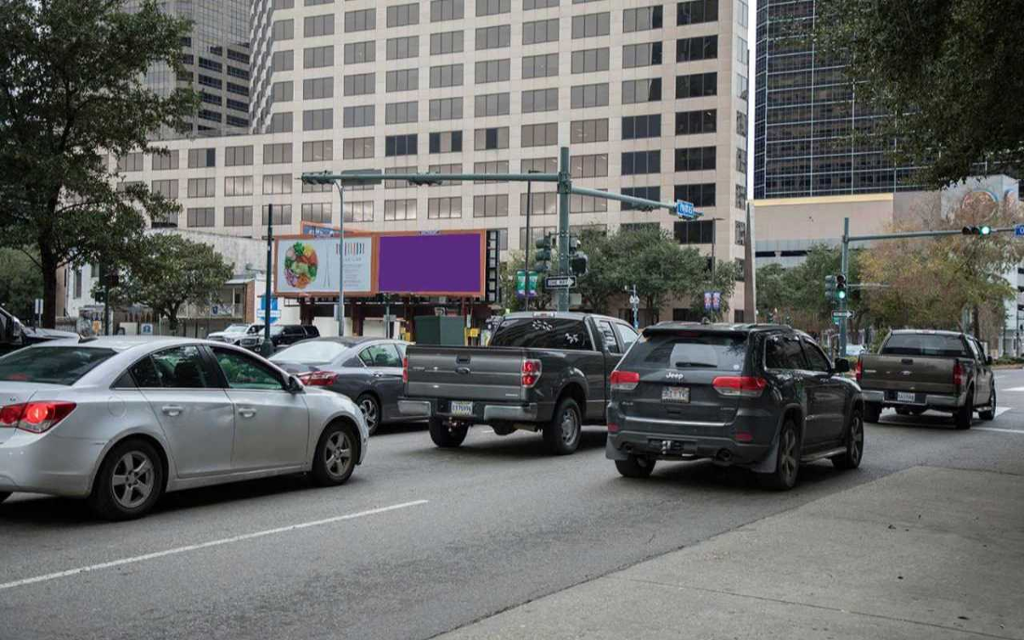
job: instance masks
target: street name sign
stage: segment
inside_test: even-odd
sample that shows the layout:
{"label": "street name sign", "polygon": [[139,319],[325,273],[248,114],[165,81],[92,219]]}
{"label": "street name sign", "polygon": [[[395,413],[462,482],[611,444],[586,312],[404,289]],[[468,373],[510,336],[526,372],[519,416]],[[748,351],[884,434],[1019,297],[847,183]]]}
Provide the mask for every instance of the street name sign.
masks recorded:
{"label": "street name sign", "polygon": [[545,289],[567,289],[574,288],[577,283],[577,278],[574,276],[550,276],[545,279],[544,283]]}
{"label": "street name sign", "polygon": [[696,212],[693,203],[682,201],[677,201],[676,206],[676,215],[681,218],[688,219],[692,219],[696,218]]}

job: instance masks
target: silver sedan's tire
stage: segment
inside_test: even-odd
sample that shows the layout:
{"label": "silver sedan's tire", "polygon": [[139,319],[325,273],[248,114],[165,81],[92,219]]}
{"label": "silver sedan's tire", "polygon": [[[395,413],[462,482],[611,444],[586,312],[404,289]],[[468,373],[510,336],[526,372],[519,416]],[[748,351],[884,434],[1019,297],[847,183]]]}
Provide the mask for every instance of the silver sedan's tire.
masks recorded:
{"label": "silver sedan's tire", "polygon": [[159,454],[149,442],[139,439],[129,439],[117,445],[108,453],[100,467],[89,499],[90,505],[96,514],[105,519],[118,521],[139,518],[149,512],[162,495],[165,482],[163,465]]}
{"label": "silver sedan's tire", "polygon": [[312,474],[316,483],[322,486],[329,486],[340,485],[347,481],[354,471],[358,457],[358,451],[359,441],[357,431],[352,425],[342,422],[337,422],[328,426],[322,434],[315,451],[312,469]]}

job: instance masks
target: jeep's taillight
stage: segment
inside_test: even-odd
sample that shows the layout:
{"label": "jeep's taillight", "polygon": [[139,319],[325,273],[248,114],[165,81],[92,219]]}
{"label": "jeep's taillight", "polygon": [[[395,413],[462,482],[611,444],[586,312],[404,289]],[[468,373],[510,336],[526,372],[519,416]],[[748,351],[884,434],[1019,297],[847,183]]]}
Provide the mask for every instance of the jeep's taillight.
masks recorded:
{"label": "jeep's taillight", "polygon": [[737,397],[752,398],[759,397],[763,392],[767,384],[765,378],[746,376],[721,376],[715,378],[712,383],[713,388],[721,395],[727,397]]}
{"label": "jeep's taillight", "polygon": [[539,380],[542,369],[542,365],[540,360],[532,359],[526,359],[522,361],[521,374],[521,383],[523,387],[529,388],[535,386]]}
{"label": "jeep's taillight", "polygon": [[959,387],[963,384],[963,369],[961,364],[959,361],[955,361],[953,368],[953,382],[954,386]]}
{"label": "jeep's taillight", "polygon": [[403,383],[408,383],[409,379],[408,364],[408,357],[403,357],[402,363],[403,367],[402,372],[402,379]]}
{"label": "jeep's taillight", "polygon": [[621,391],[632,391],[637,387],[640,381],[640,374],[636,372],[615,370],[612,373],[609,380],[611,389]]}
{"label": "jeep's taillight", "polygon": [[11,427],[34,433],[42,433],[57,425],[75,409],[76,404],[70,402],[47,401],[43,402],[33,402],[10,405],[0,408],[0,426]]}

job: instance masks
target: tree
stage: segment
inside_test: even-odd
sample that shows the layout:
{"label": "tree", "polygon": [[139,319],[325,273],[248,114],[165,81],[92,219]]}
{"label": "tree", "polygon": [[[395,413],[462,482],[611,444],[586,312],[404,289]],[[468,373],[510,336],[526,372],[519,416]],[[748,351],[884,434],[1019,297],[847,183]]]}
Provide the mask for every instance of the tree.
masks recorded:
{"label": "tree", "polygon": [[111,292],[111,301],[120,304],[140,304],[150,307],[158,316],[168,318],[171,333],[176,332],[179,312],[185,303],[206,304],[216,301],[216,295],[232,275],[232,268],[210,245],[189,240],[173,233],[145,236],[141,247],[124,261],[119,286]]}
{"label": "tree", "polygon": [[42,278],[31,257],[21,251],[13,249],[0,249],[0,274],[5,274],[0,279],[0,305],[4,306],[7,310],[27,323],[34,317],[34,301],[42,295]]}
{"label": "tree", "polygon": [[176,206],[149,192],[144,185],[135,184],[114,188],[108,170],[108,153],[120,158],[133,151],[160,152],[147,136],[163,126],[181,130],[199,103],[195,91],[180,86],[167,96],[158,96],[142,84],[146,72],[153,64],[166,64],[174,74],[182,71],[180,44],[191,28],[188,22],[161,14],[154,0],[144,0],[135,12],[127,13],[125,0],[7,0],[0,5],[0,153],[0,244],[13,248],[34,247],[33,258],[43,277],[44,327],[55,325],[57,270],[66,265],[101,261],[129,249],[141,236],[145,226],[144,213],[154,218],[178,211]]}
{"label": "tree", "polygon": [[[841,249],[820,243],[809,248],[805,260],[792,268],[786,269],[777,264],[768,265],[758,270],[758,310],[765,318],[770,312],[775,322],[784,322],[788,317],[793,325],[808,331],[819,332],[832,326],[831,313],[836,308],[826,295],[825,278],[841,273]],[[851,250],[847,273],[848,285],[861,284],[859,250]],[[847,302],[848,309],[859,310],[862,293],[859,288],[849,288]],[[863,319],[857,314],[855,323],[860,323]]]}
{"label": "tree", "polygon": [[[525,269],[524,254],[517,252],[512,252],[507,261],[501,264],[500,283],[502,302],[505,308],[511,311],[521,311],[526,309],[525,299],[517,296],[516,272]],[[543,274],[539,282],[540,290],[538,296],[530,301],[530,309],[546,309],[551,297],[543,291]]]}
{"label": "tree", "polygon": [[924,167],[920,178],[938,188],[978,173],[977,163],[986,162],[1003,172],[1014,174],[1024,168],[1024,75],[1020,71],[1020,62],[1024,57],[1024,15],[1019,0],[817,0],[814,38],[822,56],[848,63],[847,76],[856,82],[858,102],[865,99],[876,112],[894,115],[881,135],[898,140],[906,164]]}

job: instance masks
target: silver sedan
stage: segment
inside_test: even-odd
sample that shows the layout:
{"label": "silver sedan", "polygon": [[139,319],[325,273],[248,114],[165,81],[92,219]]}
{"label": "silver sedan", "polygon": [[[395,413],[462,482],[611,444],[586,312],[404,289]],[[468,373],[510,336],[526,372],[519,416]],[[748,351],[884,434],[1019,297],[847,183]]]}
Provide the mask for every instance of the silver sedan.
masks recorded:
{"label": "silver sedan", "polygon": [[183,339],[98,338],[79,342],[61,341],[29,347],[0,358],[0,503],[15,491],[88,498],[97,513],[109,519],[130,519],[147,513],[165,492],[270,476],[307,472],[321,485],[343,484],[365,456],[369,434],[361,411],[351,400],[338,394],[303,386],[296,378],[248,351],[221,343]]}

